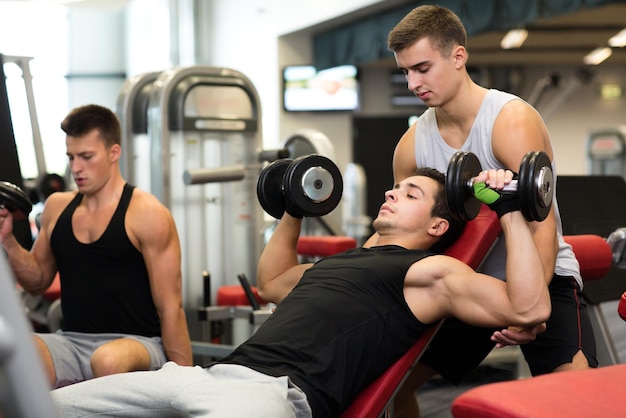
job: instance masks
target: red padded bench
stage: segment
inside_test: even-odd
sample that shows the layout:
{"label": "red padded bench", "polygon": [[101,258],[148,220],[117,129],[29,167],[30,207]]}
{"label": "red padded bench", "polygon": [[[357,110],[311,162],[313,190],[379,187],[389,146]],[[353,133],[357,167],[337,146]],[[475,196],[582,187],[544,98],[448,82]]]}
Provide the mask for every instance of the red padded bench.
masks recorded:
{"label": "red padded bench", "polygon": [[581,275],[584,281],[598,280],[605,277],[608,273],[613,263],[613,257],[611,248],[605,239],[597,235],[591,234],[583,234],[579,235],[570,235],[564,236],[565,242],[571,245],[574,253],[579,263]]}
{"label": "red padded bench", "polygon": [[574,417],[626,417],[626,363],[595,369],[554,373],[521,380],[488,384],[472,389],[460,395],[452,402],[452,415],[456,418],[514,418],[531,417],[535,418]]}
{"label": "red padded bench", "polygon": [[297,254],[310,257],[324,257],[343,252],[356,247],[356,239],[345,236],[302,236],[298,238],[297,247]]}
{"label": "red padded bench", "polygon": [[[340,418],[376,418],[382,415],[393,416],[393,398],[415,365],[443,322],[441,321],[419,339],[410,350],[394,363],[391,367],[364,390],[342,414]],[[476,269],[491,249],[501,231],[500,223],[495,213],[483,205],[477,217],[468,223],[463,233],[459,238],[445,253],[463,261],[471,267]]]}

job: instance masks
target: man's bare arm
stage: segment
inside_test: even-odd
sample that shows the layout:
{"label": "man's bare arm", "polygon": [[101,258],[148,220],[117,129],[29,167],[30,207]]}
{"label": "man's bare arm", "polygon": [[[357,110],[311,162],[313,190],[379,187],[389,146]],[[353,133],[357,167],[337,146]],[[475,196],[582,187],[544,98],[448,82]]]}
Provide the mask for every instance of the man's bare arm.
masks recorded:
{"label": "man's bare arm", "polygon": [[302,220],[285,213],[278,224],[262,253],[259,262],[257,272],[257,283],[259,294],[264,300],[278,304],[296,286],[305,270],[313,264],[299,264],[297,252],[297,243],[300,233]]}

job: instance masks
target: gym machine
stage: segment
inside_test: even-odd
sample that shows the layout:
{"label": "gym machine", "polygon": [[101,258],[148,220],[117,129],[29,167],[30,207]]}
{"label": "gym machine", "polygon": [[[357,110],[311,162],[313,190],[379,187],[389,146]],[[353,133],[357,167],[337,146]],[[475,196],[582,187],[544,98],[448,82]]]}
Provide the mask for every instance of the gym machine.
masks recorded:
{"label": "gym machine", "polygon": [[[22,56],[2,55],[2,64],[11,63],[16,65],[21,71],[21,76],[25,93],[25,98],[28,111],[30,126],[30,133],[32,136],[34,156],[37,168],[37,177],[30,179],[23,179],[24,185],[29,189],[32,203],[44,202],[47,197],[53,192],[66,190],[69,174],[67,171],[63,176],[55,173],[48,173],[39,123],[35,102],[33,87],[33,79],[30,69],[30,63],[34,57]],[[3,180],[14,181],[5,177]],[[20,177],[24,177],[20,170]],[[17,183],[21,187],[22,181]]]}
{"label": "gym machine", "polygon": [[117,115],[120,120],[122,133],[121,144],[123,151],[120,161],[121,173],[128,182],[146,191],[150,191],[150,140],[148,134],[148,106],[153,84],[160,72],[149,72],[132,77],[125,82],[118,97],[116,111]]}
{"label": "gym machine", "polygon": [[[261,106],[256,90],[248,78],[235,70],[204,66],[192,66],[171,69],[160,73],[152,84],[148,110],[148,133],[150,140],[150,191],[170,209],[177,226],[182,248],[183,300],[185,309],[195,309],[203,305],[203,282],[200,278],[203,271],[208,271],[211,278],[211,301],[219,287],[234,282],[239,274],[244,274],[255,282],[256,266],[263,244],[261,232],[263,216],[256,199],[256,181],[265,161],[271,161],[285,156],[284,150],[262,151]],[[139,158],[132,163],[139,164]]]}
{"label": "gym machine", "polygon": [[37,165],[38,173],[47,173],[47,171],[41,135],[35,103],[32,79],[32,75],[30,71],[30,62],[34,57],[6,55],[2,55],[2,64],[9,63],[13,63],[21,69],[22,73],[22,77],[24,81],[24,85],[32,132],[34,149]]}
{"label": "gym machine", "polygon": [[[30,86],[29,80],[30,72],[27,65],[30,59],[26,57],[21,57],[9,56],[0,54],[0,180],[9,182],[16,185],[20,188],[24,188],[24,182],[20,166],[10,109],[4,69],[4,64],[8,62],[12,62],[22,66],[25,77],[25,85]],[[13,227],[16,238],[21,245],[29,250],[33,242],[29,219],[24,219],[15,222]],[[34,101],[31,102],[32,98],[32,90],[27,86],[27,97],[29,97],[29,103],[32,104],[31,113],[34,112]],[[38,143],[34,132],[38,132],[38,125],[36,125],[36,119],[34,119],[33,133],[34,137],[34,144]],[[44,160],[38,158],[38,165]]]}
{"label": "gym machine", "polygon": [[[191,66],[141,74],[126,81],[118,97],[117,111],[122,127],[122,172],[127,181],[155,195],[171,212],[176,223],[182,250],[183,304],[188,312],[215,304],[219,289],[233,284],[242,275],[255,282],[256,265],[262,246],[262,214],[256,202],[254,185],[264,163],[289,156],[287,149],[262,150],[260,104],[255,88],[243,74],[230,69],[204,66]],[[207,338],[202,327],[202,336],[198,336],[196,317],[188,314],[192,339]]]}
{"label": "gym machine", "polygon": [[588,174],[593,175],[611,175],[622,176],[626,175],[624,166],[626,154],[626,128],[615,128],[611,129],[595,130],[589,134],[586,142],[586,146],[588,162]]}

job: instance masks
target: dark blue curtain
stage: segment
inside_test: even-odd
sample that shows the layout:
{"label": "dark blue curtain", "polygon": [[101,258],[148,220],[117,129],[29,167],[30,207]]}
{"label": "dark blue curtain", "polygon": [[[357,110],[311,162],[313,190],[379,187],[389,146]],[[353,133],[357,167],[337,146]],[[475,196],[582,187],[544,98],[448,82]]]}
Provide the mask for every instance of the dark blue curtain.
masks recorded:
{"label": "dark blue curtain", "polygon": [[436,4],[449,8],[459,15],[463,22],[469,36],[492,30],[506,30],[530,23],[540,18],[549,18],[587,8],[592,8],[611,3],[621,3],[623,0],[469,0],[435,0],[431,1],[418,1],[406,6],[363,19],[348,25],[326,31],[313,36],[313,60],[316,67],[322,69],[344,64],[352,64],[357,65],[393,56],[386,48],[387,34],[411,9],[424,4]]}

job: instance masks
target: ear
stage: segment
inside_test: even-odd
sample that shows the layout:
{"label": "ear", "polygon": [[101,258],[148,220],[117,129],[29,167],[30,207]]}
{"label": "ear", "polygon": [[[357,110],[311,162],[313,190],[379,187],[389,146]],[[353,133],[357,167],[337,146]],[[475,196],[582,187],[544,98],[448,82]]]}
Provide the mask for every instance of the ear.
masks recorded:
{"label": "ear", "polygon": [[110,148],[109,152],[111,160],[111,162],[115,163],[120,160],[121,154],[121,147],[119,144],[115,144],[110,147]]}
{"label": "ear", "polygon": [[437,217],[432,219],[433,220],[428,232],[433,236],[440,237],[449,229],[449,222],[445,219]]}
{"label": "ear", "polygon": [[468,54],[466,48],[460,45],[457,45],[454,49],[452,55],[456,69],[459,69],[466,65],[468,58]]}

